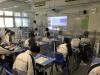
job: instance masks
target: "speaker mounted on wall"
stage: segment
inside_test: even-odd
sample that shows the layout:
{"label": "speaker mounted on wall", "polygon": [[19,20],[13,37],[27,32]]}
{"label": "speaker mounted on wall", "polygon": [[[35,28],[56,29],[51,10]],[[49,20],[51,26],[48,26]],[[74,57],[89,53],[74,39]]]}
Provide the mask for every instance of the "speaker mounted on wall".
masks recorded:
{"label": "speaker mounted on wall", "polygon": [[83,14],[86,15],[88,13],[87,10],[83,10]]}

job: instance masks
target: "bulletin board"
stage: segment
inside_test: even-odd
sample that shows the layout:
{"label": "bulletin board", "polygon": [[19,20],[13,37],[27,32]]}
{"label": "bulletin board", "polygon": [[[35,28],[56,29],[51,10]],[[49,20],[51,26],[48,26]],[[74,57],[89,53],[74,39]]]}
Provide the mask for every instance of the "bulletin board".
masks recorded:
{"label": "bulletin board", "polygon": [[81,28],[86,29],[88,29],[89,21],[89,16],[84,17],[81,21],[80,26],[81,24]]}

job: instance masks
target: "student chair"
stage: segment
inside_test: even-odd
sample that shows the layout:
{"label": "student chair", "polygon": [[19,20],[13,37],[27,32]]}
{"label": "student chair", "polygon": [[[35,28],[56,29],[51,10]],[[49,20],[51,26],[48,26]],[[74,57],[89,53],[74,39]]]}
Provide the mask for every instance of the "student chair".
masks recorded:
{"label": "student chair", "polygon": [[55,56],[55,66],[57,71],[59,71],[58,68],[58,66],[61,66],[61,68],[64,74],[64,75],[68,74],[66,75],[70,75],[69,67],[69,63],[67,57],[65,59],[64,56],[62,54],[58,53],[56,53]]}

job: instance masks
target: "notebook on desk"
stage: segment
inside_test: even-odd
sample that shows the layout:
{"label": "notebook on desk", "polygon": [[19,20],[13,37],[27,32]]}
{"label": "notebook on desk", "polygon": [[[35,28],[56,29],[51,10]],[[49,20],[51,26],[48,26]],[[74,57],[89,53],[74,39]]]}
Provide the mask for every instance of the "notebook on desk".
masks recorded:
{"label": "notebook on desk", "polygon": [[42,64],[48,60],[48,58],[46,57],[39,57],[41,58],[37,58],[35,61],[37,62],[35,63]]}
{"label": "notebook on desk", "polygon": [[48,65],[48,64],[53,62],[55,59],[41,54],[37,54],[39,55],[35,56],[35,59],[36,63],[41,65],[44,66]]}

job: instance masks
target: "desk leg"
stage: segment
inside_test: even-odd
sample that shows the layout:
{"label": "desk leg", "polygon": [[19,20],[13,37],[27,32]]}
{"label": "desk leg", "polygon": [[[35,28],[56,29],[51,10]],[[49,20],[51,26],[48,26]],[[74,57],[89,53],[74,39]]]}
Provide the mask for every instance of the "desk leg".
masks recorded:
{"label": "desk leg", "polygon": [[53,64],[51,67],[50,75],[53,75]]}
{"label": "desk leg", "polygon": [[45,75],[45,69],[43,72],[43,75]]}

